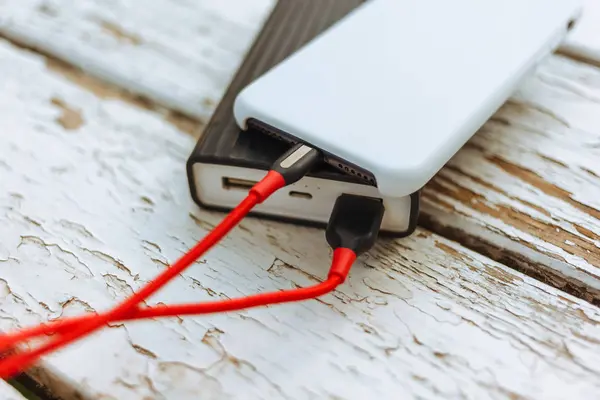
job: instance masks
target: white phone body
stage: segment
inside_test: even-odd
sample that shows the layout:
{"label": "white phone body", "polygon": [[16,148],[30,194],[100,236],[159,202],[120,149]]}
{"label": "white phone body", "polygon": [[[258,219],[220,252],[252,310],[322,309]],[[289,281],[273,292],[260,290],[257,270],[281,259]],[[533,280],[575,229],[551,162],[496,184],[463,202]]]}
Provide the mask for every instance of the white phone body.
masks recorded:
{"label": "white phone body", "polygon": [[372,175],[382,196],[403,197],[421,189],[507,99],[538,62],[555,50],[580,12],[579,1],[571,0],[369,0],[241,91],[234,102],[234,114],[238,125],[244,130],[251,118],[283,131],[295,140],[309,144],[324,151],[333,165],[346,161]]}

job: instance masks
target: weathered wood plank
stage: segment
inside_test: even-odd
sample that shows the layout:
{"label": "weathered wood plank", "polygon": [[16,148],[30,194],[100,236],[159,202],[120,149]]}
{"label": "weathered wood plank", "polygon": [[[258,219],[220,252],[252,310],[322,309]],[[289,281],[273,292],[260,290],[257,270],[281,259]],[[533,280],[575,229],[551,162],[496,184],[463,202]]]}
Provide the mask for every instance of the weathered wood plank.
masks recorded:
{"label": "weathered wood plank", "polygon": [[[399,241],[383,241],[355,267],[347,284],[334,294],[317,301],[230,314],[117,325],[49,357],[30,373],[60,395],[87,399],[316,398],[401,398],[502,398],[589,399],[600,390],[600,311],[589,304],[545,285],[427,231],[419,230],[413,237]],[[5,330],[58,317],[107,308],[153,277],[223,216],[196,209],[189,198],[183,165],[194,140],[168,123],[160,115],[116,99],[102,99],[46,68],[43,58],[1,42],[0,47],[0,118],[3,128],[0,135],[0,327]],[[312,283],[325,274],[329,253],[320,230],[248,219],[230,237],[149,303],[204,300]]]}
{"label": "weathered wood plank", "polygon": [[0,380],[0,399],[5,400],[25,400],[25,397],[24,397],[14,388],[6,382],[4,380]]}
{"label": "weathered wood plank", "polygon": [[[100,0],[0,0],[0,34],[15,40],[38,48],[104,79],[173,109],[204,120],[209,117],[250,43],[275,3],[275,0],[236,0],[222,1],[200,0],[146,0],[143,7],[133,0],[104,1]],[[582,19],[560,51],[600,64],[600,0],[586,0]],[[304,0],[321,2],[326,0]]]}
{"label": "weathered wood plank", "polygon": [[142,4],[134,0],[105,1],[101,0],[0,0],[0,34],[51,54],[103,79],[169,107],[201,119],[209,117],[248,47],[274,4],[274,0],[233,0],[223,1],[201,0],[147,0]]}
{"label": "weathered wood plank", "polygon": [[523,84],[515,95],[451,161],[423,191],[425,221],[427,226],[439,232],[443,232],[497,259],[521,268],[530,274],[596,302],[599,298],[600,282],[600,69],[556,56],[540,67],[536,75]]}
{"label": "weathered wood plank", "polygon": [[561,48],[560,52],[593,64],[600,65],[600,0],[583,0],[584,7],[580,21]]}

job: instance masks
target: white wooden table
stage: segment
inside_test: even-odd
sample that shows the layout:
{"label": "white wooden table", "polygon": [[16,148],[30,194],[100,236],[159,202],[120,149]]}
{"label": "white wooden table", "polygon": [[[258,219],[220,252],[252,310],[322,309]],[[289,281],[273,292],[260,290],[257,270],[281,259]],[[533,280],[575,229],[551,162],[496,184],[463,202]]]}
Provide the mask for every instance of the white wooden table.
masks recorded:
{"label": "white wooden table", "polygon": [[[317,301],[198,318],[164,319],[113,326],[46,358],[27,373],[55,395],[68,399],[252,399],[256,398],[331,399],[396,398],[587,399],[600,398],[600,80],[600,1],[588,0],[581,24],[568,40],[456,156],[424,190],[421,226],[411,238],[382,241],[354,267],[349,281],[336,292]],[[272,0],[147,0],[142,8],[135,0],[0,0],[0,273],[0,330],[11,330],[62,316],[106,309],[154,277],[223,217],[196,207],[189,198],[184,163],[204,125],[273,4]],[[310,284],[324,277],[330,255],[321,230],[247,218],[224,242],[153,298],[150,303],[196,301]]]}

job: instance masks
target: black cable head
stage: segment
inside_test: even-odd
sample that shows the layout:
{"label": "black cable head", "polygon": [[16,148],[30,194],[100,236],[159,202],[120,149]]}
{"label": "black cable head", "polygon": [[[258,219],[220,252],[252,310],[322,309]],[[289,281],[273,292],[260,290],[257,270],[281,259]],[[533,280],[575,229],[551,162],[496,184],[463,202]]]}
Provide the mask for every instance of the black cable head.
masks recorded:
{"label": "black cable head", "polygon": [[353,250],[357,255],[370,249],[374,244],[377,238],[384,214],[384,207],[381,199],[355,195],[343,194],[336,201],[326,231],[326,238],[328,242],[333,249],[340,248],[347,248]]}

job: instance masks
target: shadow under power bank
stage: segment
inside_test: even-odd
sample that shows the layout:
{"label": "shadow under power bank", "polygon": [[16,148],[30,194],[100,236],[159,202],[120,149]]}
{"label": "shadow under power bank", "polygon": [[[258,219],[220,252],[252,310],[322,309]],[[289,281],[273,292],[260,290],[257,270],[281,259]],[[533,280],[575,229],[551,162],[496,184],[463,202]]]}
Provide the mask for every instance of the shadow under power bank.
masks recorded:
{"label": "shadow under power bank", "polygon": [[[281,154],[289,148],[289,144],[260,133],[242,131],[236,123],[233,113],[233,103],[240,90],[363,2],[355,0],[313,0],[303,1],[281,0],[277,4],[232,81],[203,134],[188,160],[187,171],[191,195],[195,202],[202,207],[226,211],[237,205],[245,196],[250,186],[260,179]],[[416,226],[419,206],[419,192],[402,197],[390,198],[383,197],[372,183],[340,171],[325,163],[321,167],[296,183],[281,190],[255,209],[253,215],[311,225],[326,225],[335,201],[342,192],[382,198],[385,206],[382,234],[397,236],[406,236],[413,232]]]}

